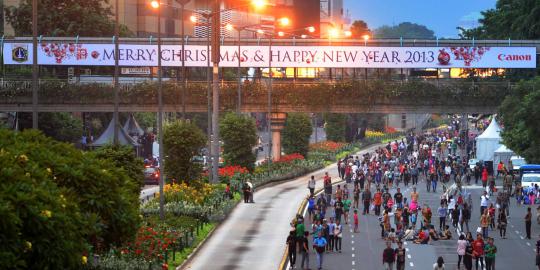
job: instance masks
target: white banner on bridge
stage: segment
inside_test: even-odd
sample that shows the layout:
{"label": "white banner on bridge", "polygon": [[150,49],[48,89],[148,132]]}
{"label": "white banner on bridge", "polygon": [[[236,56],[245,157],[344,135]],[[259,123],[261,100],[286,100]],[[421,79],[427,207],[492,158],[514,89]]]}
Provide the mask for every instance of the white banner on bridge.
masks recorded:
{"label": "white banner on bridge", "polygon": [[[339,68],[536,68],[536,47],[375,47],[353,46],[273,46],[272,51],[272,67],[316,67]],[[74,44],[44,43],[39,45],[38,52],[38,64],[43,65],[90,66],[114,66],[114,44]],[[221,46],[221,67],[237,67],[239,59],[242,67],[269,67],[269,46],[242,46],[239,58],[237,46]],[[143,45],[121,44],[119,54],[119,62],[121,66],[157,66],[157,45]],[[32,43],[9,43],[4,45],[4,64],[25,65],[32,64]],[[185,45],[185,65],[189,67],[206,67],[208,53],[205,45]],[[162,66],[181,66],[182,53],[180,45],[162,45]]]}

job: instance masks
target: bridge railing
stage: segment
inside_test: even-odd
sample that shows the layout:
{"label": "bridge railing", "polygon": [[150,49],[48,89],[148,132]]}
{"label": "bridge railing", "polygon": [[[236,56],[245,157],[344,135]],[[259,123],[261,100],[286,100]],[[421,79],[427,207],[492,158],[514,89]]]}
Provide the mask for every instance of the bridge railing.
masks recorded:
{"label": "bridge railing", "polygon": [[[278,106],[282,105],[324,108],[334,106],[356,106],[399,105],[450,105],[473,106],[497,106],[512,89],[513,85],[506,82],[435,81],[399,81],[365,80],[355,81],[346,81],[282,82],[274,82],[272,90],[272,106]],[[59,80],[41,80],[38,92],[39,104],[113,104],[113,89],[111,83],[84,83],[72,84]],[[120,105],[152,105],[157,104],[157,85],[154,81],[134,84],[123,84],[120,91]],[[32,87],[31,82],[24,80],[19,81],[0,81],[0,104],[32,104]],[[266,106],[269,87],[268,81],[263,80],[255,82],[247,82],[242,84],[242,105],[247,106]],[[207,83],[190,81],[187,85],[184,95],[186,106],[207,106]],[[223,109],[234,109],[237,101],[237,83],[221,81],[220,102]],[[178,83],[170,81],[163,84],[164,104],[169,105],[181,106],[182,102],[182,87]]]}

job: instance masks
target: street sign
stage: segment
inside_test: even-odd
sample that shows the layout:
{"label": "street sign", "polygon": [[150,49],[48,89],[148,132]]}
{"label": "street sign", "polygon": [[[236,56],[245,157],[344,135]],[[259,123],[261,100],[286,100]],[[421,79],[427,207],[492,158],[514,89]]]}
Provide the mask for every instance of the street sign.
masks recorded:
{"label": "street sign", "polygon": [[131,67],[127,68],[122,68],[121,70],[121,74],[126,75],[150,75],[151,73],[150,67]]}

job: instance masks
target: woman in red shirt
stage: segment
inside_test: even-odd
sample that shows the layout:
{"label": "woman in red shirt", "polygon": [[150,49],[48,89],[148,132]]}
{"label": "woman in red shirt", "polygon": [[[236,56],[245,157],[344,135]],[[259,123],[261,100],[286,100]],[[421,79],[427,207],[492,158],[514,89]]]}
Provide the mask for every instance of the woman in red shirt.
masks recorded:
{"label": "woman in red shirt", "polygon": [[483,187],[486,188],[488,179],[488,172],[486,167],[483,168],[485,169],[483,169],[481,178]]}
{"label": "woman in red shirt", "polygon": [[480,261],[481,268],[479,269],[484,269],[484,242],[482,236],[482,234],[477,234],[477,239],[473,242],[472,247],[473,245],[473,255],[476,260],[475,264],[477,269],[478,269],[478,264]]}

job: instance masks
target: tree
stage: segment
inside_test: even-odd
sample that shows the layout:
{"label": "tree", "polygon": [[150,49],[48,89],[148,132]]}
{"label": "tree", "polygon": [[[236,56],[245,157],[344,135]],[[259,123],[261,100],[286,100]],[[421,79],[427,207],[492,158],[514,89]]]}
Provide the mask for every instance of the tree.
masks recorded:
{"label": "tree", "polygon": [[368,27],[367,23],[365,21],[361,20],[355,20],[352,24],[350,28],[350,30],[352,33],[352,37],[355,38],[361,38],[365,35],[367,35],[371,36],[371,31]]}
{"label": "tree", "polygon": [[133,181],[137,185],[133,185],[134,189],[134,193],[138,193],[141,189],[144,183],[143,164],[144,166],[142,159],[138,158],[135,154],[133,147],[129,146],[122,146],[106,145],[108,146],[101,147],[94,151],[97,158],[110,161],[115,167],[122,168],[126,173]]}
{"label": "tree", "polygon": [[309,140],[313,130],[310,117],[306,114],[302,113],[290,113],[287,117],[284,129],[283,129],[281,134],[282,138],[282,143],[284,150],[285,154],[297,153],[301,154],[306,158],[309,148]]}
{"label": "tree", "polygon": [[[110,36],[114,35],[114,23],[111,19],[113,14],[112,9],[107,0],[73,0],[69,1],[55,0],[40,0],[38,7],[38,33],[45,36],[87,36],[91,37],[100,36]],[[5,7],[5,20],[15,29],[15,35],[20,36],[31,35],[32,0],[24,0],[17,6]],[[120,30],[121,36],[127,36],[132,35],[126,26],[121,25]]]}
{"label": "tree", "polygon": [[520,82],[510,95],[507,96],[499,108],[499,112],[504,128],[501,134],[504,144],[511,149],[517,154],[524,157],[529,163],[540,164],[540,128],[537,124],[540,120],[540,108],[538,105],[540,101],[540,76],[531,80]]}
{"label": "tree", "polygon": [[[0,174],[2,180],[0,190],[11,194],[0,197],[9,203],[0,202],[0,213],[13,212],[0,222],[15,222],[0,230],[0,239],[8,239],[3,234],[8,233],[7,227],[18,232],[9,237],[20,244],[11,247],[19,250],[18,254],[25,262],[25,250],[30,248],[26,241],[32,241],[31,249],[36,252],[27,259],[33,269],[80,269],[76,265],[80,264],[81,255],[91,243],[95,251],[102,251],[113,245],[118,246],[127,241],[132,240],[140,223],[139,210],[139,192],[136,188],[136,181],[130,178],[124,169],[119,168],[109,160],[99,159],[95,152],[83,152],[68,144],[57,142],[35,130],[28,130],[18,133],[0,129],[0,161],[4,155],[9,159],[1,161]],[[10,157],[16,157],[19,168],[13,165]],[[19,215],[18,219],[11,219],[15,215]],[[23,192],[16,195],[10,192]],[[0,252],[0,256],[4,256],[4,252]],[[14,183],[10,187],[9,181]],[[29,198],[19,196],[23,194]],[[0,259],[0,264],[5,261]]]}
{"label": "tree", "polygon": [[411,39],[434,39],[435,37],[434,32],[426,27],[426,26],[413,23],[409,22],[403,22],[396,26],[382,26],[374,30],[374,36],[377,38],[395,38],[399,39],[401,37]]}
{"label": "tree", "polygon": [[178,181],[182,181],[188,183],[199,178],[202,169],[200,165],[192,162],[192,158],[198,154],[200,150],[206,143],[206,138],[202,131],[194,124],[187,121],[177,120],[165,126],[163,137],[163,144],[165,157],[164,158],[165,171],[167,176]]}
{"label": "tree", "polygon": [[331,141],[342,142],[346,142],[346,129],[347,119],[346,115],[342,114],[332,113],[328,113],[324,115],[325,125],[325,130],[327,139]]}
{"label": "tree", "polygon": [[223,155],[225,162],[229,165],[237,165],[248,168],[249,170],[253,170],[256,159],[253,149],[257,143],[257,134],[256,125],[254,119],[248,116],[235,114],[236,113],[227,113],[221,120],[219,124],[220,128],[220,135],[223,142]]}
{"label": "tree", "polygon": [[[78,118],[69,113],[61,112],[55,112],[51,113],[39,113],[38,118],[39,124],[38,128],[46,135],[51,137],[58,141],[75,143],[80,139],[83,133],[83,125],[81,119]],[[19,117],[19,127],[22,129],[32,128],[32,124],[31,113],[22,113]]]}
{"label": "tree", "polygon": [[459,28],[461,38],[472,39],[473,37],[477,39],[525,39],[532,40],[540,38],[540,2],[528,0],[498,0],[495,8],[481,12],[482,18],[478,21],[482,24],[477,28],[467,29]]}

